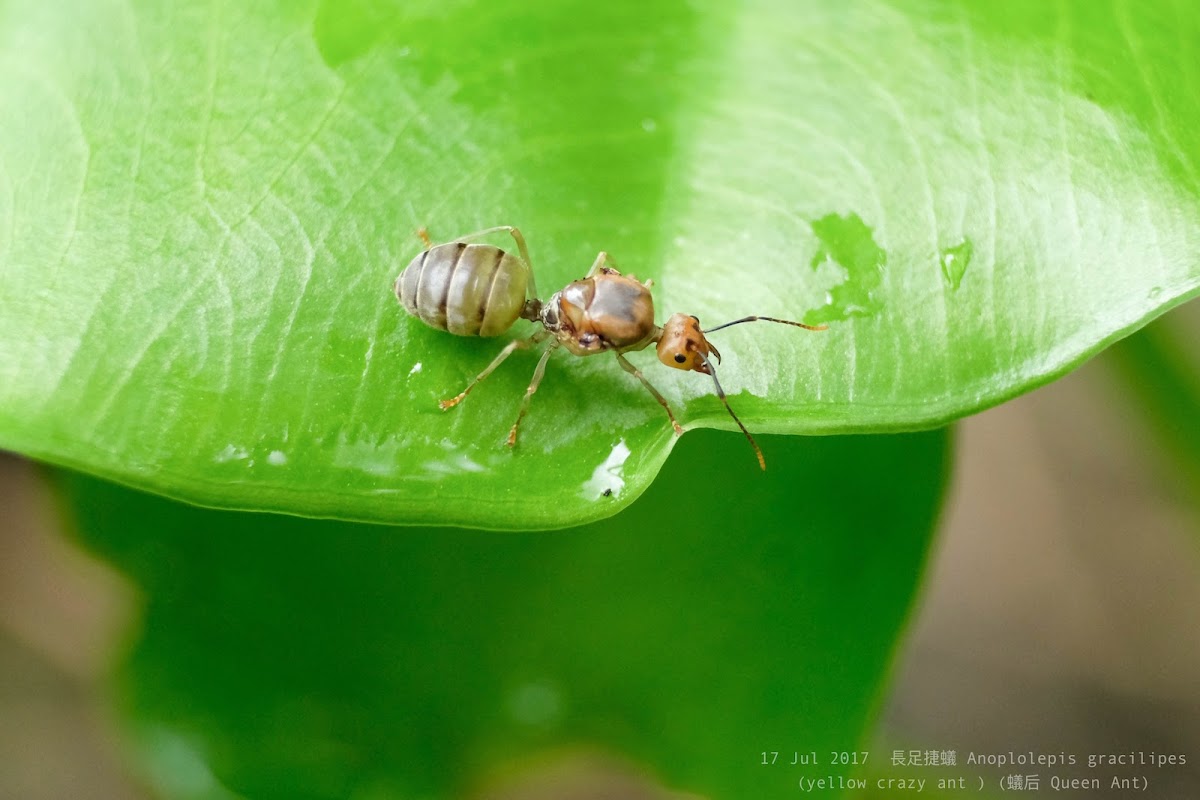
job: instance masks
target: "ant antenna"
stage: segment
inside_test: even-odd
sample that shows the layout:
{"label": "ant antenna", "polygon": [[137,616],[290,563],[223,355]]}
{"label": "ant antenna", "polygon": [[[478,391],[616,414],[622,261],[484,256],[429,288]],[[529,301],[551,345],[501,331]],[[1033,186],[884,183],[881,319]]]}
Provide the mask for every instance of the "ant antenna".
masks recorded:
{"label": "ant antenna", "polygon": [[755,321],[766,321],[790,325],[799,327],[814,331],[821,331],[829,329],[827,325],[811,325],[800,322],[791,321],[763,316],[749,316],[744,318],[733,321],[711,328],[705,329],[705,333],[709,333],[738,324]]}
{"label": "ant antenna", "polygon": [[[725,394],[718,380],[711,362],[702,351],[697,350],[696,353],[708,371],[714,382],[717,394],[731,416],[745,435],[755,452],[761,469],[765,471],[765,460],[758,445],[749,431],[739,419],[728,402]],[[753,317],[743,321],[748,321],[759,318]]]}

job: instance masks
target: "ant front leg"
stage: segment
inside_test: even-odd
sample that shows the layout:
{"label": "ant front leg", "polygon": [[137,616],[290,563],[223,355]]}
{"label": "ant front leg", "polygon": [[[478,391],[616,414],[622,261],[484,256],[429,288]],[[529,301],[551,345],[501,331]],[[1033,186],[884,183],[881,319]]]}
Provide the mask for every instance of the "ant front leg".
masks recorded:
{"label": "ant front leg", "polygon": [[439,405],[442,410],[447,410],[459,404],[469,393],[472,389],[489,375],[510,355],[517,349],[527,349],[541,342],[548,336],[549,332],[542,330],[525,340],[517,339],[511,341],[489,365],[473,379],[469,385],[459,394],[451,399],[439,401]]}
{"label": "ant front leg", "polygon": [[626,359],[622,354],[618,352],[616,358],[623,369],[636,377],[654,397],[658,402],[666,411],[676,435],[682,435],[683,430],[678,423],[664,397],[652,386],[639,369]]}

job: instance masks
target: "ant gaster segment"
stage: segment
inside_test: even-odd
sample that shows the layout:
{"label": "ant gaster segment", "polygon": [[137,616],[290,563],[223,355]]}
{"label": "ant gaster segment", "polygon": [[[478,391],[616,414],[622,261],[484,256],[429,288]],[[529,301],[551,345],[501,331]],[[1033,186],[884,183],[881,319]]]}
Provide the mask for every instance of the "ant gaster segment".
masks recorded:
{"label": "ant gaster segment", "polygon": [[[423,228],[417,232],[427,248],[412,260],[395,281],[394,292],[407,311],[434,328],[458,335],[490,337],[505,333],[519,318],[539,323],[543,328],[528,338],[514,340],[456,396],[438,403],[444,411],[455,406],[517,349],[526,349],[551,339],[535,369],[507,439],[509,447],[516,444],[518,428],[543,377],[550,353],[561,346],[578,357],[612,351],[621,367],[638,379],[666,412],[676,434],[683,432],[665,399],[623,354],[655,345],[659,360],[666,366],[710,375],[720,400],[751,444],[763,470],[766,463],[754,438],[733,411],[715,373],[712,357],[720,364],[720,353],[708,340],[696,316],[673,314],[662,327],[655,325],[650,279],[642,283],[633,276],[620,274],[606,252],[600,252],[586,276],[567,285],[544,301],[539,300],[525,239],[516,227],[500,226],[463,236],[449,243],[434,245]],[[516,244],[519,257],[492,245],[467,242],[498,232],[509,232]],[[819,331],[827,328],[764,316],[749,316],[708,329],[707,333],[745,322],[768,321]]]}

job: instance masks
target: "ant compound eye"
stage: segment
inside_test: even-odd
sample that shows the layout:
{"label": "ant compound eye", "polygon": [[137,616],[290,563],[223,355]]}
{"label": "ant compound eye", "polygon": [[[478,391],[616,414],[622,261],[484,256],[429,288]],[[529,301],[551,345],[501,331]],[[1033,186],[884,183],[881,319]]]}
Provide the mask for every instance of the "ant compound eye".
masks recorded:
{"label": "ant compound eye", "polygon": [[686,356],[681,353],[677,353],[674,357],[675,362],[681,364],[686,361]]}

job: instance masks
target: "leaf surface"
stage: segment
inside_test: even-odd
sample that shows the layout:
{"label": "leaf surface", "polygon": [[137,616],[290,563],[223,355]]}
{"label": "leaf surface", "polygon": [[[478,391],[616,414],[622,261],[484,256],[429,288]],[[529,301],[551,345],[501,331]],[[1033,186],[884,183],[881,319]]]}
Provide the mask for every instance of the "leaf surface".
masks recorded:
{"label": "leaf surface", "polygon": [[[791,433],[892,431],[939,425],[1043,384],[1197,291],[1200,10],[1190,3],[880,2],[837,4],[758,0],[742,4],[445,2],[385,3],[5,2],[0,14],[0,434],[0,446],[203,504],[366,520],[543,529],[599,518],[627,504],[650,484],[674,442],[660,406],[609,358],[554,354],[513,453],[503,443],[536,363],[533,354],[517,353],[458,407],[443,414],[436,401],[457,394],[505,341],[454,338],[406,316],[391,294],[393,278],[422,249],[413,232],[426,224],[440,241],[499,223],[523,228],[543,298],[583,273],[602,248],[626,271],[654,280],[659,321],[679,310],[713,325],[753,313],[830,324],[819,334],[761,322],[716,333],[722,385],[752,431]],[[632,356],[690,427],[734,427],[705,376],[662,369],[647,351]],[[732,469],[755,469],[749,448]]]}

